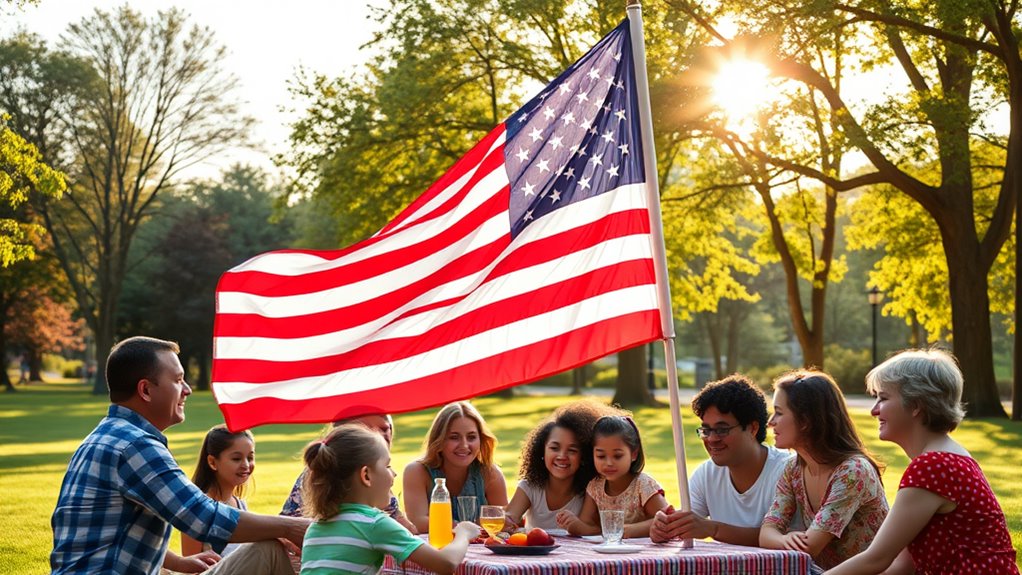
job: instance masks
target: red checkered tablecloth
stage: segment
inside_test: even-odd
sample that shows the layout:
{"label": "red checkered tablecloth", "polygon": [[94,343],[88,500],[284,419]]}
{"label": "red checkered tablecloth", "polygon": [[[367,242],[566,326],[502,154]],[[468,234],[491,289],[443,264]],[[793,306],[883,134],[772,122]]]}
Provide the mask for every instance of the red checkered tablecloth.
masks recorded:
{"label": "red checkered tablecloth", "polygon": [[[695,574],[706,575],[726,574],[767,575],[809,575],[812,563],[810,556],[802,552],[769,550],[697,540],[693,549],[682,549],[680,542],[654,544],[648,538],[625,540],[627,544],[641,546],[641,551],[627,554],[602,554],[594,550],[595,543],[572,537],[558,537],[556,543],[562,546],[546,556],[521,556],[495,555],[482,545],[470,545],[465,559],[456,573],[460,575],[683,575]],[[389,575],[426,575],[430,572],[409,561],[399,566],[388,556],[384,563],[382,573]]]}

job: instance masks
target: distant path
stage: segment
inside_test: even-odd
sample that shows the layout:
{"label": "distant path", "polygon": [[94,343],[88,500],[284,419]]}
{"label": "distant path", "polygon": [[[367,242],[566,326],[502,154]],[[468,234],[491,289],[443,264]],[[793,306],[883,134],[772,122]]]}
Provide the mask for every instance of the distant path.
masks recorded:
{"label": "distant path", "polygon": [[[570,395],[571,387],[532,386],[520,386],[516,391],[525,395]],[[845,401],[851,407],[871,409],[875,400],[867,395],[845,395]],[[587,388],[583,390],[582,396],[604,397],[608,398],[612,397],[614,392],[613,388],[604,388]],[[681,387],[679,391],[679,398],[683,406],[688,406],[697,392],[695,388]],[[669,393],[667,389],[657,388],[654,393],[656,398],[665,402],[669,402]],[[1010,399],[1002,402],[1007,413],[1011,414],[1011,404]],[[768,394],[768,405],[770,400]]]}
{"label": "distant path", "polygon": [[[570,387],[556,387],[531,385],[518,387],[516,392],[525,395],[568,395],[572,392]],[[873,398],[863,395],[850,395],[845,398],[849,406],[871,408],[874,402]],[[615,392],[613,388],[599,387],[601,388],[587,388],[583,390],[582,395],[587,396],[611,398]],[[692,399],[699,390],[682,386],[679,390],[679,396],[681,404],[686,407],[691,404]],[[669,402],[669,389],[657,388],[654,392],[655,397],[665,403]],[[770,400],[768,395],[768,405]]]}

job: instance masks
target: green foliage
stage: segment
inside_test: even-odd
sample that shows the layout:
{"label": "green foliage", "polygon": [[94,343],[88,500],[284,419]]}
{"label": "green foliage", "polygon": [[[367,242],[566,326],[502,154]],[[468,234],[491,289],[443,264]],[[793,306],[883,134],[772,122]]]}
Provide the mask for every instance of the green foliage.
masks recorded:
{"label": "green foliage", "polygon": [[835,344],[826,346],[825,352],[827,359],[826,371],[835,379],[843,393],[860,395],[865,394],[865,377],[871,368],[871,362],[870,351],[863,349],[857,350],[847,349]]}
{"label": "green foliage", "polygon": [[[910,321],[914,318],[923,325],[933,341],[952,334],[952,323],[948,285],[948,269],[940,229],[921,205],[888,186],[875,186],[857,200],[852,215],[852,226],[846,231],[851,249],[882,249],[884,256],[870,273],[870,281],[886,293],[883,312]],[[996,166],[1003,165],[1005,156],[1004,148],[977,141],[973,146],[974,171],[971,178],[974,183],[975,227],[983,234],[989,225],[997,205],[1001,172]],[[1013,332],[1014,288],[1014,236],[1012,232],[999,251],[989,276],[990,311],[1005,318],[1004,324]],[[920,170],[922,177],[937,170]]]}
{"label": "green foliage", "polygon": [[259,169],[245,166],[232,166],[217,179],[194,182],[179,195],[167,197],[159,206],[158,216],[142,225],[130,257],[137,267],[125,280],[125,287],[119,305],[118,335],[127,336],[139,333],[158,333],[181,344],[183,364],[192,358],[200,364],[200,374],[193,382],[202,387],[209,383],[208,365],[212,356],[213,324],[215,313],[215,290],[219,277],[230,268],[262,252],[289,247],[291,232],[291,219],[273,220],[273,198],[280,194],[279,188]]}
{"label": "green foliage", "polygon": [[63,174],[47,165],[36,148],[8,127],[7,118],[0,115],[0,268],[7,267],[21,260],[34,258],[36,253],[32,238],[43,232],[42,226],[31,221],[30,215],[23,207],[33,194],[41,197],[60,198],[66,189],[66,182]]}

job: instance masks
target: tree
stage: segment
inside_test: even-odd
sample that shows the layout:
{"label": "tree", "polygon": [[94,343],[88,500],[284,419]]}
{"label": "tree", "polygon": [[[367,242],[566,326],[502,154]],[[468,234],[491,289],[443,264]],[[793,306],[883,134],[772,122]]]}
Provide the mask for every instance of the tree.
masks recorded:
{"label": "tree", "polygon": [[41,372],[42,358],[43,354],[58,353],[65,351],[81,351],[85,349],[82,333],[85,321],[73,318],[73,310],[65,303],[56,300],[47,293],[47,286],[33,285],[19,295],[8,309],[8,318],[4,321],[5,337],[9,343],[24,350],[29,364],[31,381],[42,381]]}
{"label": "tree", "polygon": [[35,255],[35,245],[31,238],[41,229],[26,206],[31,195],[54,198],[60,198],[66,189],[64,175],[45,164],[36,148],[8,127],[6,118],[0,115],[0,268],[4,268],[23,260],[32,260]]}
{"label": "tree", "polygon": [[[250,120],[238,117],[237,104],[229,97],[236,84],[235,78],[219,68],[225,54],[208,28],[188,26],[184,13],[174,8],[148,20],[126,6],[109,13],[99,10],[68,29],[63,47],[66,52],[89,63],[96,78],[93,88],[81,96],[74,107],[59,111],[60,127],[71,135],[65,143],[47,138],[42,150],[57,150],[66,143],[75,162],[66,168],[72,180],[70,200],[63,205],[43,201],[38,206],[79,305],[80,310],[96,337],[96,359],[105,358],[114,342],[118,300],[129,265],[128,254],[138,228],[149,215],[159,196],[172,187],[182,171],[243,137]],[[106,387],[102,370],[98,370],[93,392],[105,393]],[[37,95],[35,83],[14,83]],[[26,111],[41,117],[44,108]]]}
{"label": "tree", "polygon": [[[849,4],[831,1],[806,4],[782,1],[733,3],[726,6],[760,37],[761,55],[776,75],[811,89],[825,104],[841,137],[865,156],[873,169],[850,178],[806,163],[799,156],[776,151],[752,150],[760,162],[814,179],[835,190],[848,190],[868,184],[889,184],[917,202],[937,224],[948,272],[954,350],[966,380],[965,399],[971,416],[1004,416],[994,381],[990,325],[989,274],[1010,231],[1014,207],[1022,184],[1022,114],[1011,111],[1007,136],[984,126],[984,111],[995,105],[1017,106],[1022,100],[1022,64],[1017,33],[1020,18],[1014,3],[1001,4],[970,0],[919,4],[906,2]],[[889,95],[883,103],[871,107],[849,106],[832,76],[814,62],[818,39],[836,30],[854,40],[855,56],[863,68],[895,62],[906,81],[904,92]],[[1006,151],[1003,164],[996,167],[1002,175],[993,206],[977,201],[972,144],[982,139]],[[913,173],[923,159],[941,168],[918,177]],[[697,13],[686,1],[683,7]]]}
{"label": "tree", "polygon": [[[33,246],[33,256],[6,267],[0,267],[0,358],[6,358],[8,350],[14,347],[35,354],[36,358],[43,352],[53,352],[76,347],[81,327],[73,320],[67,303],[71,298],[64,275],[41,226],[31,227],[28,240]],[[14,390],[5,369],[0,369],[0,382],[9,392]],[[33,367],[37,378],[39,365],[37,361]]]}
{"label": "tree", "polygon": [[281,193],[264,172],[254,167],[236,165],[224,171],[219,178],[191,183],[181,194],[165,197],[161,203],[159,217],[148,221],[140,228],[138,240],[133,244],[131,259],[140,262],[127,279],[119,306],[118,335],[137,333],[158,333],[179,343],[183,365],[195,364],[198,374],[190,380],[197,389],[209,389],[215,309],[215,290],[220,276],[228,269],[260,253],[285,247],[289,244],[292,228],[290,219],[274,220],[273,198]]}

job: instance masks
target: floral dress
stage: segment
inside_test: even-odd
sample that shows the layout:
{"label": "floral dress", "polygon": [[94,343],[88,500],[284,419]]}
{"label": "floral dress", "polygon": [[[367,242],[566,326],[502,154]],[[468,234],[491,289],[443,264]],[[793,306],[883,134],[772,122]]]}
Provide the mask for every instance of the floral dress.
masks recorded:
{"label": "floral dress", "polygon": [[623,492],[615,496],[607,495],[606,490],[606,480],[602,477],[596,477],[587,485],[586,492],[595,502],[599,510],[618,509],[625,511],[624,518],[625,524],[637,523],[648,519],[645,513],[644,506],[647,501],[656,494],[664,494],[663,489],[655,479],[644,473],[639,473]]}
{"label": "floral dress", "polygon": [[889,510],[880,477],[869,460],[862,456],[853,456],[834,468],[818,512],[812,514],[804,479],[804,468],[796,457],[788,463],[777,484],[777,494],[762,523],[773,525],[786,533],[794,519],[811,529],[829,533],[834,537],[814,559],[819,566],[828,569],[865,550],[873,539]]}

